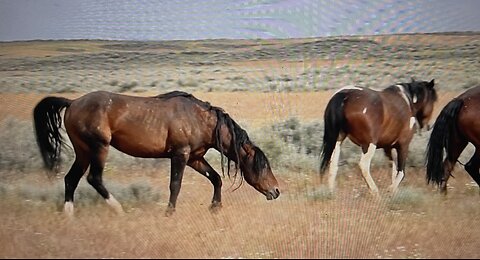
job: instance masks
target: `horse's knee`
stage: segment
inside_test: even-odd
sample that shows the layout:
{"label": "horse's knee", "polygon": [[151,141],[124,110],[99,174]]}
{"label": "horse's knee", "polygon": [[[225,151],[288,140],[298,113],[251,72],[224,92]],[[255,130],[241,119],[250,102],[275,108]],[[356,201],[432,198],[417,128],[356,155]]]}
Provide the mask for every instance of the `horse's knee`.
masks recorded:
{"label": "horse's knee", "polygon": [[101,182],[100,178],[97,176],[92,175],[94,174],[88,174],[87,177],[87,182],[91,185],[95,187],[96,186],[100,184]]}

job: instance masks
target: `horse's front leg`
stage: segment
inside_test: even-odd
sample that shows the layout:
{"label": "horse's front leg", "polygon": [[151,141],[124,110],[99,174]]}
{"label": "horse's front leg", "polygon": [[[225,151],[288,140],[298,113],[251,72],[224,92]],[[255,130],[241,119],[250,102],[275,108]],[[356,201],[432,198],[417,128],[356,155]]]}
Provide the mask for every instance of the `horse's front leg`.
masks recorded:
{"label": "horse's front leg", "polygon": [[188,161],[188,165],[201,174],[208,178],[212,184],[214,189],[212,201],[212,204],[210,205],[210,209],[212,212],[216,212],[220,209],[222,205],[221,200],[221,193],[222,181],[220,176],[209,164],[202,156],[202,158]]}
{"label": "horse's front leg", "polygon": [[175,210],[177,198],[180,191],[183,175],[189,157],[189,153],[185,152],[180,154],[175,154],[171,159],[171,173],[170,184],[169,188],[170,190],[170,194],[169,203],[166,212],[166,216],[172,215]]}

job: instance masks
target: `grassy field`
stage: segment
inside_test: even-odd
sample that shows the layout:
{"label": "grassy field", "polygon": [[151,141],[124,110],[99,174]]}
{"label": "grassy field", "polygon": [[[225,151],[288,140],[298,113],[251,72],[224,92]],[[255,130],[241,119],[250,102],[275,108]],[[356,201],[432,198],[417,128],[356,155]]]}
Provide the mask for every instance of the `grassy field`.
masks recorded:
{"label": "grassy field", "polygon": [[[333,197],[326,192],[323,181],[317,173],[323,126],[323,111],[332,93],[343,85],[360,85],[380,89],[394,83],[409,81],[411,77],[421,80],[435,80],[439,95],[434,115],[450,100],[464,90],[479,83],[480,34],[462,34],[458,33],[270,40],[220,40],[153,42],[85,41],[41,41],[0,43],[0,220],[0,257],[5,258],[271,258],[479,258],[480,228],[480,201],[479,188],[461,167],[457,166],[449,183],[449,194],[445,197],[439,195],[435,187],[426,184],[423,156],[430,132],[418,133],[411,144],[406,173],[398,194],[393,197],[385,192],[390,180],[390,167],[380,150],[375,154],[371,174],[381,190],[382,200],[376,200],[371,196],[357,166],[361,149],[347,142],[342,152],[337,194]],[[186,170],[175,214],[170,217],[163,216],[168,200],[169,161],[133,158],[111,149],[105,171],[106,185],[127,210],[125,217],[116,216],[83,179],[76,193],[76,218],[68,221],[62,213],[63,191],[63,173],[49,178],[43,171],[32,128],[32,107],[45,95],[54,95],[74,98],[95,90],[106,90],[147,97],[175,89],[190,92],[197,97],[225,109],[249,134],[268,156],[282,192],[277,200],[269,201],[247,184],[234,191],[238,181],[224,177],[223,208],[214,215],[207,210],[214,190],[208,180],[191,169]],[[206,157],[215,169],[220,170],[219,153],[211,150]],[[70,166],[74,154],[66,153],[61,171],[65,172]],[[465,163],[473,150],[469,146],[459,160]]]}

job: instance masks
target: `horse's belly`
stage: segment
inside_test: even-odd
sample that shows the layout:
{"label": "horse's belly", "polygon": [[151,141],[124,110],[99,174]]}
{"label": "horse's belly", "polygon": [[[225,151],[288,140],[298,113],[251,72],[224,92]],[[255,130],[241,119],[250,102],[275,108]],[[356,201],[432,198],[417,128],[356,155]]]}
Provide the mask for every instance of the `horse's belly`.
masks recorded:
{"label": "horse's belly", "polygon": [[122,152],[135,157],[152,158],[156,158],[165,157],[169,154],[169,150],[164,143],[159,142],[158,139],[150,138],[147,136],[138,135],[134,136],[112,135],[111,146]]}

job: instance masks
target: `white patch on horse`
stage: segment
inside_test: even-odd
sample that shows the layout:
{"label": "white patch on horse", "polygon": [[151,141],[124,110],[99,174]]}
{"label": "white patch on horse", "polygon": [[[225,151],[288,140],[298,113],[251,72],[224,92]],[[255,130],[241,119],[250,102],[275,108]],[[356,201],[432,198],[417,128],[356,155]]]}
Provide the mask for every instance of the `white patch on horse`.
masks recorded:
{"label": "white patch on horse", "polygon": [[72,217],[74,213],[74,207],[73,202],[69,201],[67,201],[66,203],[65,201],[64,208],[64,212],[68,217]]}
{"label": "white patch on horse", "polygon": [[124,213],[123,209],[121,205],[113,196],[114,195],[109,194],[109,198],[105,200],[107,204],[113,208],[118,214],[122,214]]}
{"label": "white patch on horse", "polygon": [[405,88],[404,90],[403,86],[399,85],[394,85],[399,89],[400,93],[400,94],[407,104],[409,106],[410,106],[410,102],[408,98],[406,93],[405,92]]}
{"label": "white patch on horse", "polygon": [[355,85],[351,85],[343,87],[336,91],[333,95],[334,95],[344,90],[363,90],[362,88],[354,86]]}
{"label": "white patch on horse", "polygon": [[367,110],[367,108],[365,107],[362,112],[364,114],[366,114]]}
{"label": "white patch on horse", "polygon": [[379,194],[378,189],[373,179],[372,178],[370,171],[370,165],[376,149],[376,145],[372,143],[370,143],[368,149],[366,153],[362,153],[359,164],[363,176],[367,184],[371,191],[376,196],[380,195]]}
{"label": "white patch on horse", "polygon": [[397,190],[400,183],[403,179],[405,174],[404,173],[403,171],[399,171],[397,175],[393,181],[391,187],[390,185],[390,189],[392,193],[396,193]]}
{"label": "white patch on horse", "polygon": [[417,103],[418,99],[416,95],[414,95],[412,99],[412,100],[414,104]]}
{"label": "white patch on horse", "polygon": [[335,179],[337,175],[338,171],[338,166],[342,141],[337,141],[331,158],[329,170],[329,181],[328,179],[329,184],[329,188],[331,192],[334,192],[335,188]]}
{"label": "white patch on horse", "polygon": [[412,129],[416,122],[416,118],[412,116],[410,119],[410,129]]}
{"label": "white patch on horse", "polygon": [[392,147],[398,140],[398,138],[394,140],[391,144]]}

